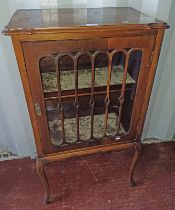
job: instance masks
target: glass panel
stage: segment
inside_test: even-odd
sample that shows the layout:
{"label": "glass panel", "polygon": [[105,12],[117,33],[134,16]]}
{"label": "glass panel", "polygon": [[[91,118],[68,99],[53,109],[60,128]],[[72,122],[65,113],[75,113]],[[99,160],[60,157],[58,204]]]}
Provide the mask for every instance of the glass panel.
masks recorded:
{"label": "glass panel", "polygon": [[94,138],[95,138],[99,139],[104,137],[105,133],[104,130],[104,126],[105,114],[104,116],[105,110],[105,101],[104,103],[106,95],[107,94],[100,94],[102,95],[97,95],[94,97],[95,101],[94,114],[94,123],[93,127],[94,131]]}
{"label": "glass panel", "polygon": [[107,82],[108,74],[108,68],[107,70],[108,62],[108,55],[107,57],[106,53],[102,53],[98,55],[95,60],[95,87],[97,87],[106,86]]}
{"label": "glass panel", "polygon": [[78,62],[78,88],[80,89],[87,88],[91,88],[91,58],[87,55],[86,54],[79,57]]}
{"label": "glass panel", "polygon": [[72,58],[68,56],[66,56],[62,57],[59,61],[60,75],[61,90],[63,91],[68,90],[74,90],[75,86],[74,68],[73,58],[72,60]]}
{"label": "glass panel", "polygon": [[55,62],[53,57],[45,57],[40,60],[40,66],[41,78],[44,92],[48,92],[57,91],[57,87],[56,74],[55,66],[54,62]]}
{"label": "glass panel", "polygon": [[[80,115],[79,122],[79,137],[81,141],[89,140],[91,136],[91,108],[90,99],[91,99],[90,95],[86,96],[79,96],[79,117]],[[91,59],[89,55],[82,55],[78,60],[78,88],[79,92],[81,89],[87,88],[91,88],[92,81],[91,79],[92,77],[91,63]],[[91,89],[87,92],[91,93]]]}
{"label": "glass panel", "polygon": [[[64,98],[66,99],[62,99],[63,104],[64,120],[65,143],[73,143],[77,141],[77,129],[75,115],[76,110],[74,104],[74,98]],[[74,67],[74,63],[73,59],[69,56],[64,56],[59,60],[60,76],[61,91],[64,92],[62,91],[74,90],[75,88],[75,80]]]}
{"label": "glass panel", "polygon": [[[76,72],[74,68],[74,59],[69,56],[64,56],[59,59],[58,68],[55,67],[56,58],[55,56],[45,57],[40,60],[40,64],[41,78],[45,100],[48,125],[51,143],[57,146],[76,143],[80,143],[84,141],[99,139],[126,134],[129,130],[138,77],[142,55],[142,51],[140,50],[125,49],[125,50],[116,52],[112,57],[111,68],[111,73],[109,99],[107,96],[107,83],[109,74],[108,63],[108,53],[101,53],[96,57],[94,65],[95,70],[94,75],[94,89],[92,86],[92,80],[91,57],[88,55],[83,55],[79,57],[77,65],[78,78],[77,85],[78,83],[77,95],[76,97],[75,85]],[[112,49],[109,53],[113,53]]]}
{"label": "glass panel", "polygon": [[62,129],[60,116],[60,112],[57,108],[58,100],[46,100],[46,106],[48,126],[50,137],[51,143],[55,145],[61,145],[63,142],[63,134]]}
{"label": "glass panel", "polygon": [[[115,85],[114,88],[110,88],[115,91],[113,92],[111,92],[110,95],[109,111],[108,120],[107,136],[113,136],[125,132],[123,126],[121,125],[119,126],[119,113],[120,103],[119,98],[121,94],[122,85],[124,72],[125,58],[125,53],[123,52],[117,52],[113,55],[112,60],[112,64],[111,77],[110,86]],[[117,131],[118,127],[120,127],[119,131],[118,129]],[[129,82],[129,81],[130,80],[126,81]]]}
{"label": "glass panel", "polygon": [[104,121],[105,123],[105,106],[106,88],[108,76],[108,68],[107,70],[108,62],[108,57],[106,53],[101,53],[96,57],[94,67],[95,65],[95,91],[98,92],[99,90],[105,92],[99,95],[95,95],[94,98],[95,105],[94,106],[94,115],[93,134],[94,138],[99,139],[104,137],[105,135],[105,129],[104,131],[105,126]]}
{"label": "glass panel", "polygon": [[[53,100],[49,99],[51,100],[45,100],[46,109],[48,126],[51,143],[58,146],[59,144],[60,146],[63,142],[63,135],[61,123],[61,114],[59,109],[57,108],[58,104],[58,99]],[[44,93],[49,93],[54,91],[58,91],[57,82],[55,65],[55,61],[54,57],[45,57],[40,60],[40,65],[41,79]]]}
{"label": "glass panel", "polygon": [[142,51],[140,50],[136,50],[131,53],[129,57],[128,68],[128,75],[132,78],[133,82],[129,84],[126,84],[126,86],[124,94],[124,100],[122,112],[121,117],[121,122],[125,130],[126,131],[130,130],[129,129],[131,118],[133,107],[135,96],[135,95],[137,84],[138,77],[141,63],[142,55]]}

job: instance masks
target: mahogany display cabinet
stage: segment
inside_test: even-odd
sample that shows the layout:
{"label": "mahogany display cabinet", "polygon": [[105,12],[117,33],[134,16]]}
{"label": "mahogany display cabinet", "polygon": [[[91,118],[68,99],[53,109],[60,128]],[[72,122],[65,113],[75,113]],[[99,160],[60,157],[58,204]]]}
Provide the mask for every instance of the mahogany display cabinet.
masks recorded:
{"label": "mahogany display cabinet", "polygon": [[34,134],[37,152],[36,169],[43,183],[45,191],[45,203],[50,202],[50,189],[44,167],[49,163],[73,157],[114,150],[119,151],[131,148],[135,150],[129,173],[129,182],[132,187],[135,183],[133,177],[134,169],[140,157],[142,148],[141,143],[141,137],[157,64],[165,29],[168,28],[168,24],[152,18],[131,8],[92,8],[90,9],[51,9],[17,10],[2,33],[11,36],[19,68]]}

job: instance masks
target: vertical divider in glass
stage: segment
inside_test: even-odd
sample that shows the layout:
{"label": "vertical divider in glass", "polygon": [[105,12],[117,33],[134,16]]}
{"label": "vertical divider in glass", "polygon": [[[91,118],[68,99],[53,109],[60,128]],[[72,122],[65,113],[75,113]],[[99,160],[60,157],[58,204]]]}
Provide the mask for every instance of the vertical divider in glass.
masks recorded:
{"label": "vertical divider in glass", "polygon": [[76,133],[77,137],[77,141],[79,141],[79,105],[80,107],[78,96],[78,60],[81,55],[81,53],[77,53],[74,57],[73,59],[74,63],[74,69],[75,85],[75,97],[74,106],[76,110],[76,126],[77,128]]}
{"label": "vertical divider in glass", "polygon": [[60,75],[59,60],[60,60],[62,56],[59,56],[59,55],[55,58],[55,62],[56,74],[57,79],[58,95],[58,103],[57,107],[61,115],[61,125],[63,136],[63,144],[67,144],[65,138],[64,120],[64,107],[62,102],[61,93],[61,86]]}
{"label": "vertical divider in glass", "polygon": [[93,129],[94,123],[94,108],[95,104],[94,97],[94,91],[95,75],[95,54],[91,56],[91,97],[89,103],[91,110],[91,132],[90,139],[94,139],[93,131],[95,130]]}
{"label": "vertical divider in glass", "polygon": [[110,83],[111,79],[112,65],[112,55],[108,52],[106,52],[108,56],[108,76],[107,83],[107,87],[106,92],[107,90],[105,101],[105,116],[104,127],[105,131],[104,134],[105,132],[105,137],[107,136],[106,132],[107,134],[108,122],[109,106],[110,102]]}
{"label": "vertical divider in glass", "polygon": [[119,109],[119,113],[117,127],[117,134],[119,134],[120,129],[120,125],[122,110],[123,105],[124,101],[125,88],[126,84],[127,74],[129,59],[130,54],[132,50],[129,50],[129,52],[125,51],[123,51],[125,55],[125,59],[124,70],[122,82],[122,85],[121,94],[119,98],[119,104],[120,102]]}

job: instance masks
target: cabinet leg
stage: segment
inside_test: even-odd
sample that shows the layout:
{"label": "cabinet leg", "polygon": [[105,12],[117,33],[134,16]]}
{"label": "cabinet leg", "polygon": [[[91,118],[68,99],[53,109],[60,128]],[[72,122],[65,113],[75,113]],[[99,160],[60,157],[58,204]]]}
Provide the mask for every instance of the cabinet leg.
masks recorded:
{"label": "cabinet leg", "polygon": [[46,164],[44,159],[36,159],[36,168],[38,175],[39,175],[44,187],[45,193],[44,199],[44,203],[46,204],[50,202],[50,190],[49,185],[45,172],[45,166]]}
{"label": "cabinet leg", "polygon": [[131,164],[129,174],[129,182],[131,187],[135,186],[134,175],[134,171],[137,164],[141,156],[142,152],[142,146],[141,142],[137,142],[135,146],[135,152],[134,157]]}

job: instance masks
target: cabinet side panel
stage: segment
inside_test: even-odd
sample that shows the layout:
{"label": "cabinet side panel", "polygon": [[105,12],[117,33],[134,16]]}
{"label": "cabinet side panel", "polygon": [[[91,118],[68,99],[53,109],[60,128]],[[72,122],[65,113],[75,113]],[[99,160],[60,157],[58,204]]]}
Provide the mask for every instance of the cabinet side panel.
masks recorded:
{"label": "cabinet side panel", "polygon": [[36,122],[35,112],[33,104],[33,100],[32,97],[29,83],[26,68],[23,53],[22,49],[21,44],[17,37],[14,35],[13,37],[12,35],[12,40],[17,61],[19,69],[22,82],[24,90],[26,100],[29,112],[30,117],[33,130],[36,146],[37,154],[40,156],[42,156],[43,152],[42,151],[41,145],[40,136],[38,129],[37,120]]}
{"label": "cabinet side panel", "polygon": [[145,97],[144,99],[142,111],[140,117],[140,119],[138,127],[139,127],[138,132],[138,139],[140,139],[142,134],[144,123],[147,111],[150,98],[153,85],[155,74],[159,58],[160,53],[163,40],[165,29],[159,29],[157,35],[155,39],[155,43],[152,56],[152,61],[149,70],[149,75],[145,93]]}
{"label": "cabinet side panel", "polygon": [[148,82],[150,71],[151,62],[153,50],[154,49],[156,36],[151,36],[153,37],[147,37],[147,38],[149,41],[147,46],[143,51],[143,57],[141,65],[140,73],[139,75],[137,88],[136,93],[136,99],[134,102],[134,108],[132,114],[130,130],[132,132],[134,127],[138,132],[139,127],[139,123],[144,123],[143,118],[141,122],[141,114],[143,106],[145,106],[144,103],[144,99],[146,95],[146,90]]}

